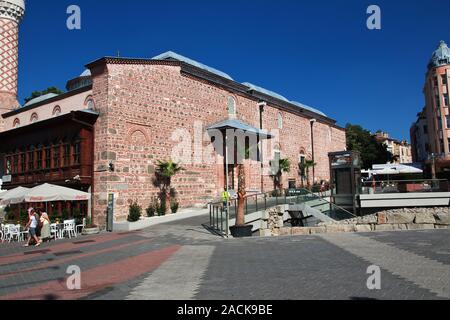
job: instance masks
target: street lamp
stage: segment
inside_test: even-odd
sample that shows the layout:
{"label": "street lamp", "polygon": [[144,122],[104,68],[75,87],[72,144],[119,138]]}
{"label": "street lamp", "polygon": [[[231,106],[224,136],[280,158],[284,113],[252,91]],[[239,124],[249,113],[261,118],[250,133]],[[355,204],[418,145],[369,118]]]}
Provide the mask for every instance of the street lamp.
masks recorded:
{"label": "street lamp", "polygon": [[436,178],[436,159],[442,158],[446,155],[441,153],[442,154],[431,153],[427,159],[432,161],[431,172],[432,170],[432,179],[435,180]]}

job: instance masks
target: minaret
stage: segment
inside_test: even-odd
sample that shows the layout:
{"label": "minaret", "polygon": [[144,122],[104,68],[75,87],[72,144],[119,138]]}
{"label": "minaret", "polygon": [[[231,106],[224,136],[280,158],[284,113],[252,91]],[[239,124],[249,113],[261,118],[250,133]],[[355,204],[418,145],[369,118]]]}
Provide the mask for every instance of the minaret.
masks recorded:
{"label": "minaret", "polygon": [[[0,114],[10,111],[18,106],[17,97],[18,69],[18,63],[19,25],[25,13],[25,4],[24,0],[0,0]],[[3,131],[3,120],[0,115],[0,132]]]}

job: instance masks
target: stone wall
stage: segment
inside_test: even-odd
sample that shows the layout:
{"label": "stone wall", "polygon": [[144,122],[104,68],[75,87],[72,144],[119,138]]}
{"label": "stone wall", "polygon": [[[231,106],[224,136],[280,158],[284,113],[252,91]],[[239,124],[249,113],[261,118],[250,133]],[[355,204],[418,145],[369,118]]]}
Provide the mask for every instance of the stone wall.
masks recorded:
{"label": "stone wall", "polygon": [[278,207],[269,210],[263,220],[263,226],[267,228],[260,229],[260,236],[306,235],[321,233],[356,232],[387,231],[408,230],[450,229],[450,208],[408,208],[385,210],[374,214],[342,221],[330,222],[320,222],[317,227],[283,227],[283,216],[284,208]]}

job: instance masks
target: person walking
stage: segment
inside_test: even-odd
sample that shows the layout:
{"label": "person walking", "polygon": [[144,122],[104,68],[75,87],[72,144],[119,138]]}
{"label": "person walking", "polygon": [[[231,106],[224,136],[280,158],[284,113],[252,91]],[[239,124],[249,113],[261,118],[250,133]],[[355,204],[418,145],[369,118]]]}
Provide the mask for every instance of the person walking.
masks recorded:
{"label": "person walking", "polygon": [[228,208],[228,204],[230,199],[230,195],[226,188],[225,188],[223,192],[222,191],[222,195],[223,209]]}
{"label": "person walking", "polygon": [[50,220],[47,213],[42,209],[41,210],[40,208],[36,210],[40,217],[40,229],[41,229],[40,233],[40,237],[41,241],[45,241],[51,238],[50,224],[51,224]]}
{"label": "person walking", "polygon": [[25,228],[25,229],[29,229],[30,238],[29,236],[28,243],[24,246],[26,247],[30,246],[33,239],[36,243],[36,247],[40,246],[42,242],[37,236],[36,231],[39,222],[36,216],[35,210],[33,208],[29,208],[28,211],[29,216],[29,220]]}

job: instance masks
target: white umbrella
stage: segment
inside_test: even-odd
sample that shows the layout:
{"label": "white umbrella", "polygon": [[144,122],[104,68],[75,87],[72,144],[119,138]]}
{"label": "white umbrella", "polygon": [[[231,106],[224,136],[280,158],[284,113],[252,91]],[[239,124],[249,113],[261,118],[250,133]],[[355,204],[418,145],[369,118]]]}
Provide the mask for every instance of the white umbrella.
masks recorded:
{"label": "white umbrella", "polygon": [[400,174],[419,174],[423,173],[423,170],[420,169],[412,166],[406,165],[400,165],[395,168],[398,170],[399,170]]}
{"label": "white umbrella", "polygon": [[396,175],[400,173],[401,172],[393,168],[384,168],[380,170],[372,170],[373,174],[380,175]]}
{"label": "white umbrella", "polygon": [[24,201],[24,197],[26,193],[30,191],[30,188],[18,187],[17,188],[10,190],[5,193],[1,195],[1,200],[0,204],[5,205],[16,204],[21,203]]}
{"label": "white umbrella", "polygon": [[88,193],[65,187],[54,185],[48,184],[44,184],[30,190],[25,194],[24,199],[25,202],[42,202],[65,201],[88,201],[92,196]]}

